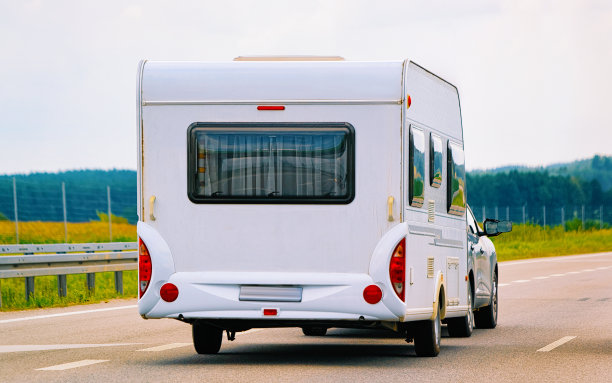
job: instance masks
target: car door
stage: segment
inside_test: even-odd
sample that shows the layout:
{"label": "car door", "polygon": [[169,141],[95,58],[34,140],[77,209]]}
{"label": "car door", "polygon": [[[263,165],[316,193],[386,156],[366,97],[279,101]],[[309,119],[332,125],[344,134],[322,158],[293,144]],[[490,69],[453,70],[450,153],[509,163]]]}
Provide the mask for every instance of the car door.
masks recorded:
{"label": "car door", "polygon": [[474,299],[474,306],[478,307],[489,304],[490,296],[491,277],[490,272],[490,251],[485,242],[486,237],[482,236],[482,231],[477,224],[471,209],[467,208],[468,238],[468,253],[473,262],[474,282],[475,286]]}

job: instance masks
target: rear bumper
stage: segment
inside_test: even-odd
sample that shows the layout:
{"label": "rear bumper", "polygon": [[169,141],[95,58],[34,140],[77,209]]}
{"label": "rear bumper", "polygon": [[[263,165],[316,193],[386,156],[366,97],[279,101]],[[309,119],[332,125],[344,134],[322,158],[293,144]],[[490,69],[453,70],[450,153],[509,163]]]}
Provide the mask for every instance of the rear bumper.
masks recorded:
{"label": "rear bumper", "polygon": [[[146,318],[183,318],[187,320],[198,319],[237,319],[282,321],[293,320],[310,320],[389,321],[399,321],[401,313],[395,313],[384,303],[384,299],[375,304],[368,304],[363,297],[363,291],[366,286],[375,283],[369,275],[333,273],[324,274],[292,273],[179,272],[170,275],[167,281],[156,281],[149,289],[139,304],[139,313]],[[287,286],[302,287],[302,297],[301,302],[240,301],[240,285]],[[180,293],[174,302],[164,302],[159,296],[159,288],[168,281],[176,285]],[[277,315],[265,317],[263,309],[277,309]]]}

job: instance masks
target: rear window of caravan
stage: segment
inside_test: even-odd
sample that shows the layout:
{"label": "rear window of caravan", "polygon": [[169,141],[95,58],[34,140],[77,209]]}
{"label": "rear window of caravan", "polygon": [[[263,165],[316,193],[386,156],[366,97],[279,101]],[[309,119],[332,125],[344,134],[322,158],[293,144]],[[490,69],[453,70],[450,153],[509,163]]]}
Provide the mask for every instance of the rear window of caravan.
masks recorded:
{"label": "rear window of caravan", "polygon": [[196,123],[191,126],[188,133],[188,144],[189,198],[196,203],[325,203],[348,204],[354,199],[354,131],[351,125],[346,123],[283,124],[273,123]]}

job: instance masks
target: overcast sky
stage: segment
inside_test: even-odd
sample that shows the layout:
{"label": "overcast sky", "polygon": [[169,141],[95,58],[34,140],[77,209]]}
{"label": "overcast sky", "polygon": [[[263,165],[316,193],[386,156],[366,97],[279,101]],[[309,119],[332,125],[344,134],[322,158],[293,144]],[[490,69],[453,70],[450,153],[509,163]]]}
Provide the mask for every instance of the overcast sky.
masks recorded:
{"label": "overcast sky", "polygon": [[265,1],[200,0],[186,1],[0,1],[0,174],[92,168],[136,169],[135,93],[137,64],[140,59],[226,61],[240,55],[340,55],[349,60],[398,60],[409,58],[456,85],[460,92],[468,170],[514,164],[537,166],[612,153],[612,0],[544,1],[530,0],[334,1]]}

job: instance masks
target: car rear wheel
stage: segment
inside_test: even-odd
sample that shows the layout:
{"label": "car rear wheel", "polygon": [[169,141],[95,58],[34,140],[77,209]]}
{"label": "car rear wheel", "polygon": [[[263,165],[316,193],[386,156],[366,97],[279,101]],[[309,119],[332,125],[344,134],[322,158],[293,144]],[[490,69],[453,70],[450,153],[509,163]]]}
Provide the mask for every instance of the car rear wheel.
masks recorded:
{"label": "car rear wheel", "polygon": [[199,321],[195,321],[192,326],[192,336],[195,349],[198,354],[217,354],[220,349],[222,341],[223,329]]}
{"label": "car rear wheel", "polygon": [[489,305],[480,309],[479,311],[475,312],[474,318],[476,327],[481,328],[486,328],[491,329],[496,327],[498,314],[498,290],[497,271],[493,275],[492,291],[491,300]]}
{"label": "car rear wheel", "polygon": [[465,317],[451,318],[446,319],[449,336],[454,337],[470,337],[473,331],[474,323],[473,301],[471,285],[468,283],[467,299],[468,301],[468,313]]}

